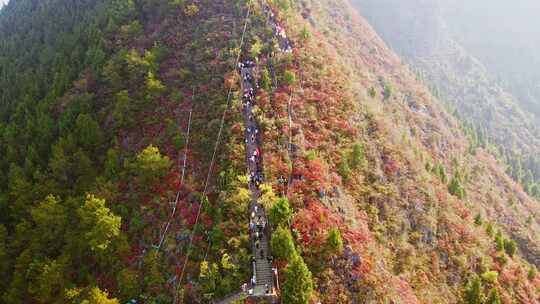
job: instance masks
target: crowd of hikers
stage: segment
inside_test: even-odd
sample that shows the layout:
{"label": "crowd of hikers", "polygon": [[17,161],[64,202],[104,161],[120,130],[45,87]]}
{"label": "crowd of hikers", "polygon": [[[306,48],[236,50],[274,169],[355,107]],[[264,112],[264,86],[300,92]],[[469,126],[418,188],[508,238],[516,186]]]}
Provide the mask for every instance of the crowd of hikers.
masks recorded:
{"label": "crowd of hikers", "polygon": [[[242,110],[244,115],[245,129],[246,159],[248,170],[248,185],[253,195],[250,210],[249,232],[252,248],[251,266],[253,267],[253,275],[248,283],[242,284],[242,291],[250,296],[262,296],[275,295],[274,278],[277,278],[277,268],[272,268],[273,258],[269,251],[269,224],[263,207],[257,200],[260,195],[259,187],[265,180],[262,164],[261,146],[261,133],[258,125],[253,116],[253,107],[256,102],[256,93],[260,86],[253,74],[256,63],[254,59],[248,58],[240,61],[238,67],[243,84],[242,101]],[[275,15],[271,8],[265,4],[264,9],[272,28],[274,37],[278,40],[280,51],[287,53],[292,52],[292,46],[282,26],[278,23]],[[285,183],[286,179],[281,175],[279,182]]]}
{"label": "crowd of hikers", "polygon": [[265,13],[268,15],[269,23],[271,24],[273,31],[274,36],[278,39],[281,51],[288,53],[292,52],[292,45],[286,34],[285,30],[284,29],[278,22],[276,18],[274,13],[270,7],[265,5],[264,8]]}
{"label": "crowd of hikers", "polygon": [[[238,67],[242,77],[244,90],[242,96],[243,112],[245,116],[245,132],[246,154],[250,190],[255,194],[255,199],[251,205],[249,230],[253,248],[252,264],[253,270],[253,275],[249,284],[243,284],[243,291],[247,292],[249,295],[253,295],[257,282],[257,263],[267,263],[271,266],[273,257],[266,251],[268,247],[268,238],[265,238],[269,231],[267,230],[268,224],[263,208],[256,200],[259,194],[259,185],[264,182],[260,145],[260,132],[259,127],[253,117],[252,109],[255,104],[256,91],[258,90],[259,86],[252,73],[255,66],[255,61],[247,59],[239,63]],[[271,282],[264,282],[263,292],[266,294],[272,293],[272,289]],[[265,246],[262,245],[265,241]]]}
{"label": "crowd of hikers", "polygon": [[252,110],[253,105],[255,105],[255,92],[258,87],[250,69],[254,67],[254,62],[250,60],[246,60],[238,64],[243,77],[245,88],[242,97],[243,110],[245,111],[248,118],[246,124],[246,131],[245,142],[247,147],[251,147],[254,149],[246,149],[250,152],[247,158],[249,171],[249,184],[258,187],[264,180],[264,175],[261,169],[261,152],[259,146],[259,142],[260,131],[258,126],[253,117]]}
{"label": "crowd of hikers", "polygon": [[[253,117],[252,108],[255,104],[256,100],[256,92],[259,88],[259,84],[252,73],[256,65],[255,61],[251,59],[247,59],[240,62],[238,67],[242,77],[244,90],[242,97],[243,110],[246,118],[245,124],[246,132],[246,154],[249,170],[248,174],[249,180],[249,187],[258,199],[259,193],[259,185],[263,183],[265,179],[262,168],[262,162],[260,146],[260,131],[256,122]],[[253,295],[255,286],[262,283],[257,281],[257,265],[261,263],[269,265],[266,269],[269,271],[268,276],[272,278],[277,277],[277,268],[271,268],[273,258],[270,253],[264,250],[268,250],[268,237],[269,231],[267,218],[262,206],[255,199],[251,206],[250,213],[249,231],[253,247],[253,254],[251,259],[253,270],[253,275],[249,283],[242,286],[244,292]],[[264,5],[265,12],[268,16],[269,22],[272,28],[274,36],[278,40],[280,51],[287,53],[292,52],[292,46],[286,34],[284,29],[277,21],[275,14],[269,6]],[[274,292],[273,281],[267,282],[263,281],[264,285],[263,294],[269,295]]]}

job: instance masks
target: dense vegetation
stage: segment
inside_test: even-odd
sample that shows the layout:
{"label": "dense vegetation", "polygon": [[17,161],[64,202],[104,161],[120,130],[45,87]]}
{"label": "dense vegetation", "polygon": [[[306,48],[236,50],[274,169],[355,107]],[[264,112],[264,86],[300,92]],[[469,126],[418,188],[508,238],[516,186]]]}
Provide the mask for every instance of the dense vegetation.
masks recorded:
{"label": "dense vegetation", "polygon": [[[328,147],[316,149],[322,159],[333,158],[337,171],[345,180],[344,186],[350,197],[340,192],[339,198],[332,197],[327,207],[336,210],[350,224],[359,224],[351,204],[366,212],[370,234],[383,249],[364,241],[364,245],[373,250],[371,255],[362,255],[364,265],[377,265],[377,269],[362,275],[364,285],[371,275],[374,282],[383,277],[385,282],[394,282],[387,276],[389,271],[412,286],[413,293],[402,282],[388,283],[384,292],[378,293],[379,284],[370,285],[371,290],[361,288],[362,300],[386,293],[388,299],[394,299],[394,292],[400,295],[401,301],[412,303],[418,301],[434,303],[464,300],[466,296],[466,285],[473,273],[481,276],[487,271],[498,271],[496,283],[491,285],[482,282],[482,297],[497,299],[490,288],[496,285],[500,298],[509,302],[517,297],[523,303],[533,303],[537,296],[526,275],[512,280],[520,286],[510,292],[503,273],[527,273],[532,267],[522,260],[516,264],[516,246],[531,263],[538,264],[538,239],[533,237],[538,229],[537,216],[533,213],[537,206],[504,172],[504,168],[489,154],[489,147],[484,148],[461,131],[461,127],[415,79],[407,69],[400,66],[398,60],[373,33],[366,22],[352,14],[346,4],[333,1],[307,2],[302,11],[303,16],[323,35],[333,51],[340,56],[335,66],[346,75],[355,100],[359,100],[359,107],[348,121],[358,119],[361,127],[358,135],[353,142],[346,144],[340,140],[339,152],[328,158]],[[351,170],[351,149],[358,141],[365,149],[363,166]],[[508,250],[502,256],[496,244],[506,240]],[[472,226],[474,214],[483,217],[482,225]],[[478,267],[478,261],[490,261],[487,268]],[[380,265],[392,265],[390,270],[382,270]],[[494,278],[491,273],[485,276],[488,280]],[[506,256],[513,255],[511,262]],[[460,245],[451,245],[456,240]]]}
{"label": "dense vegetation", "polygon": [[[513,35],[512,32],[533,33],[537,27],[525,25],[534,22],[534,18],[523,18],[524,8],[538,6],[533,1],[525,2],[515,7],[504,1],[487,2],[482,1],[462,3],[458,1],[447,3],[423,2],[415,0],[401,1],[352,0],[354,4],[369,20],[389,45],[405,58],[419,78],[428,82],[434,94],[450,105],[450,111],[459,118],[474,147],[480,146],[488,150],[506,166],[508,174],[521,184],[528,194],[540,200],[540,161],[538,157],[540,149],[540,128],[538,116],[534,113],[539,105],[537,89],[532,87],[531,82],[538,78],[536,70],[529,65],[536,61],[533,44],[528,35]],[[499,23],[497,18],[502,15],[513,20],[522,19],[522,21]],[[490,14],[478,13],[484,5],[490,7]]]}
{"label": "dense vegetation", "polygon": [[[98,179],[102,185],[113,177],[111,163],[105,164],[105,156],[113,135],[106,133],[97,121],[103,119],[99,98],[87,90],[95,76],[99,75],[105,59],[105,48],[102,30],[124,20],[129,12],[126,1],[85,1],[67,4],[62,1],[14,1],[0,12],[0,29],[1,43],[0,68],[2,93],[0,99],[0,156],[0,204],[2,240],[2,279],[0,290],[4,303],[22,303],[34,299],[41,304],[59,301],[59,296],[69,289],[70,297],[75,298],[82,296],[91,300],[107,296],[98,288],[83,290],[77,286],[88,286],[97,279],[95,274],[121,261],[119,255],[103,260],[124,245],[120,242],[110,243],[120,236],[120,218],[112,213],[103,199],[88,193],[98,186]],[[78,79],[84,72],[88,79]]]}
{"label": "dense vegetation", "polygon": [[[470,140],[457,123],[382,43],[368,25],[343,0],[269,1],[295,47],[292,53],[279,53],[259,1],[189,0],[40,1],[14,0],[0,12],[0,135],[0,274],[0,303],[123,303],[135,298],[145,303],[205,303],[237,291],[251,275],[247,228],[249,195],[245,170],[240,94],[235,64],[239,52],[259,57],[257,73],[261,88],[255,112],[264,136],[263,155],[267,183],[261,186],[262,198],[274,229],[271,245],[285,303],[350,303],[355,302],[442,303],[464,301],[468,303],[533,303],[539,299],[540,280],[533,265],[540,251],[537,216],[530,213],[533,204],[482,145]],[[225,122],[214,168],[210,166],[222,116]],[[243,47],[239,44],[246,15],[249,20]]]}
{"label": "dense vegetation", "polygon": [[[1,155],[0,194],[1,221],[2,282],[0,292],[4,303],[87,301],[100,304],[108,295],[101,290],[108,290],[123,301],[135,296],[150,301],[168,301],[167,271],[174,273],[174,264],[165,263],[167,257],[151,248],[159,239],[160,226],[169,212],[168,203],[180,189],[178,172],[173,165],[185,143],[183,127],[175,123],[184,117],[188,106],[199,113],[191,126],[201,138],[190,152],[196,161],[206,162],[210,156],[204,147],[211,141],[216,127],[207,116],[217,118],[219,110],[205,111],[214,103],[223,103],[222,77],[231,67],[228,61],[234,54],[222,53],[223,69],[217,64],[209,65],[211,48],[202,54],[185,56],[179,61],[166,63],[167,71],[159,66],[177,55],[167,50],[175,43],[184,43],[155,27],[155,21],[166,16],[171,22],[180,14],[184,20],[175,29],[191,25],[198,6],[166,1],[79,1],[72,3],[52,1],[12,1],[0,14],[1,55]],[[221,28],[223,22],[232,27],[232,20],[221,20],[209,19],[199,32],[186,29],[175,34],[193,44],[181,50],[189,54],[203,46],[210,27]],[[182,198],[186,205],[182,211],[186,222],[181,224],[189,227],[197,193],[189,190],[194,185],[182,185]],[[197,83],[201,102],[189,105],[193,84]],[[221,12],[222,4],[208,5],[208,13]],[[208,166],[191,163],[192,167],[203,172]],[[235,44],[233,36],[229,44],[211,46],[227,48]],[[232,6],[229,12],[238,17]],[[173,82],[182,81],[183,87]]]}

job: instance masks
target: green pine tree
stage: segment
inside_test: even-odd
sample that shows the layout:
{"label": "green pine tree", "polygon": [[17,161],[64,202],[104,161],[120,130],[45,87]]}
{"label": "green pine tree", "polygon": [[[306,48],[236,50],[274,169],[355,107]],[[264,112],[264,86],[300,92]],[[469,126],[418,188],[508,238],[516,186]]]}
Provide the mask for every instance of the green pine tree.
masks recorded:
{"label": "green pine tree", "polygon": [[142,151],[137,155],[135,160],[131,167],[134,171],[135,175],[139,178],[141,185],[144,185],[148,187],[152,186],[156,182],[167,173],[168,169],[171,167],[172,163],[168,157],[162,155],[157,147],[150,145]]}
{"label": "green pine tree", "polygon": [[109,298],[109,294],[105,291],[101,291],[98,287],[95,287],[90,290],[88,298],[82,301],[81,304],[119,304],[118,300],[114,298]]}
{"label": "green pine tree", "polygon": [[491,237],[493,236],[494,232],[493,224],[488,222],[486,226],[486,233]]}
{"label": "green pine tree", "polygon": [[365,159],[365,154],[363,145],[357,143],[353,145],[353,147],[350,160],[350,166],[352,169],[356,169],[362,165]]}
{"label": "green pine tree", "polygon": [[283,285],[282,295],[284,303],[293,304],[308,304],[312,296],[313,290],[314,289],[312,275],[301,256],[296,256],[287,267],[284,272],[286,279],[285,283]]}
{"label": "green pine tree", "polygon": [[499,294],[496,288],[492,288],[489,292],[487,302],[486,300],[485,304],[501,304],[501,300],[499,296]]}
{"label": "green pine tree", "polygon": [[477,226],[481,226],[483,222],[483,221],[482,217],[480,213],[479,213],[475,216],[474,221]]}
{"label": "green pine tree", "polygon": [[270,91],[272,83],[271,82],[271,77],[269,72],[267,68],[264,68],[261,73],[261,88],[268,92]]}
{"label": "green pine tree", "polygon": [[327,241],[327,245],[330,254],[335,255],[341,254],[343,251],[343,242],[340,231],[336,228],[332,228],[328,233]]}
{"label": "green pine tree", "polygon": [[439,164],[433,167],[433,169],[434,171],[443,183],[445,184],[448,182],[448,178],[444,167],[442,164]]}
{"label": "green pine tree", "polygon": [[285,261],[292,261],[297,254],[294,244],[292,236],[289,229],[281,226],[276,229],[272,235],[271,244],[272,253],[277,259]]}
{"label": "green pine tree", "polygon": [[80,219],[84,235],[88,243],[91,250],[96,251],[101,251],[107,249],[113,239],[119,235],[120,231],[121,218],[113,214],[110,209],[105,206],[105,200],[97,198],[93,195],[88,194],[83,206],[79,208],[78,212]]}
{"label": "green pine tree", "polygon": [[5,286],[7,287],[8,280],[7,276],[11,261],[10,260],[8,255],[7,242],[7,229],[3,226],[5,225],[0,224],[0,273],[2,273],[6,275],[0,277],[0,287],[0,292],[4,291],[4,287],[1,287],[1,286]]}
{"label": "green pine tree", "polygon": [[537,270],[536,266],[532,265],[529,269],[528,274],[527,276],[529,280],[534,280],[534,278],[535,278],[537,274]]}
{"label": "green pine tree", "polygon": [[466,304],[483,304],[484,298],[484,296],[482,290],[482,285],[481,281],[479,277],[475,275],[473,278],[469,279],[469,281],[465,289],[464,299]]}
{"label": "green pine tree", "polygon": [[390,83],[385,83],[384,86],[383,96],[384,100],[387,100],[391,97],[393,93],[393,89]]}
{"label": "green pine tree", "polygon": [[288,70],[284,72],[283,78],[284,82],[288,85],[293,85],[296,81],[296,76],[294,72],[289,70]]}
{"label": "green pine tree", "polygon": [[292,208],[290,207],[288,199],[286,197],[282,197],[275,201],[271,208],[269,212],[269,218],[271,222],[274,226],[288,225],[289,222],[292,216]]}
{"label": "green pine tree", "polygon": [[504,242],[504,249],[507,254],[511,257],[513,257],[517,250],[517,245],[515,241],[513,240],[505,239]]}
{"label": "green pine tree", "polygon": [[448,184],[448,189],[449,193],[461,199],[463,199],[465,196],[465,190],[462,185],[461,182],[460,178],[456,175],[454,175],[454,176],[450,182],[449,186]]}
{"label": "green pine tree", "polygon": [[499,230],[495,236],[495,242],[497,251],[503,251],[504,249],[504,237],[503,237],[501,232]]}
{"label": "green pine tree", "polygon": [[349,166],[347,156],[343,153],[340,161],[338,165],[338,172],[341,177],[346,181],[350,178],[351,170]]}

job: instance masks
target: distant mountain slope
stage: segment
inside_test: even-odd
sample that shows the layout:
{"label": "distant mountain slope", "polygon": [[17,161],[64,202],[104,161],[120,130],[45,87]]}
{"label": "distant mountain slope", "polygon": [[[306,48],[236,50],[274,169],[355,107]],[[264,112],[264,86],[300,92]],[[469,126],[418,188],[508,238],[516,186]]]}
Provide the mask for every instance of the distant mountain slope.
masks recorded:
{"label": "distant mountain slope", "polygon": [[521,1],[514,3],[502,0],[491,0],[468,1],[460,0],[456,1],[441,1],[442,10],[451,30],[455,35],[456,39],[472,54],[483,62],[491,74],[513,95],[517,97],[517,101],[536,116],[536,121],[540,123],[540,57],[537,52],[540,47],[540,21],[537,16],[540,6],[539,1],[529,0]]}
{"label": "distant mountain slope", "polygon": [[538,92],[538,84],[540,80],[538,55],[536,51],[540,45],[537,38],[540,33],[540,26],[536,13],[540,8],[538,1],[525,0],[514,3],[502,0],[487,0],[469,1],[463,0],[441,1],[422,1],[414,0],[401,2],[389,0],[376,1],[362,0],[352,1],[359,6],[367,17],[393,47],[402,55],[408,58],[415,56],[421,57],[423,53],[414,53],[427,46],[436,46],[449,37],[465,49],[467,53],[478,59],[486,68],[492,79],[496,80],[504,89],[517,97],[516,102],[534,114],[537,121],[540,102]]}
{"label": "distant mountain slope", "polygon": [[[495,79],[503,79],[497,75],[491,65],[494,58],[487,59],[487,66],[471,54],[478,54],[484,45],[491,45],[488,38],[477,37],[476,48],[458,38],[459,18],[452,19],[447,12],[452,7],[458,11],[467,11],[467,6],[471,5],[477,8],[477,3],[462,5],[466,8],[456,8],[459,1],[450,2],[443,4],[436,1],[384,1],[354,0],[355,5],[373,24],[389,44],[408,61],[421,77],[425,78],[436,94],[451,105],[468,128],[472,127],[474,131],[473,137],[481,140],[484,147],[488,140],[498,145],[491,150],[509,165],[509,172],[516,180],[521,182],[528,193],[540,198],[540,126],[530,106],[524,105],[523,95],[514,90],[509,91]],[[501,62],[508,61],[508,57],[500,56]],[[489,54],[484,55],[493,57],[494,50]],[[475,34],[478,29],[469,29]],[[473,53],[464,47],[474,49]],[[470,38],[466,34],[461,35]]]}

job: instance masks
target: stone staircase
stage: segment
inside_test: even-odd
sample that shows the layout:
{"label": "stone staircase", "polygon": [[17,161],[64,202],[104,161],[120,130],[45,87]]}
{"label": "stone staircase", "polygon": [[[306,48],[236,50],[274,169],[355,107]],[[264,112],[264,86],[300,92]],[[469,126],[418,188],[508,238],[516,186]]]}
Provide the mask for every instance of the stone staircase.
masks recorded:
{"label": "stone staircase", "polygon": [[[260,288],[263,294],[266,294],[267,285],[269,293],[271,293],[274,286],[274,278],[273,273],[272,266],[270,262],[267,258],[270,254],[268,235],[264,234],[259,243],[259,249],[255,249],[256,255],[255,263],[256,265],[255,269],[257,290],[258,293]],[[261,259],[260,251],[264,251],[264,255]]]}
{"label": "stone staircase", "polygon": [[[255,284],[248,287],[249,295],[243,292],[231,296],[218,302],[213,302],[221,304],[230,303],[247,297],[256,301],[263,300],[264,302],[279,303],[278,291],[279,287],[278,279],[275,275],[272,267],[270,243],[271,227],[266,216],[264,208],[258,201],[260,194],[259,187],[254,182],[250,182],[249,187],[252,197],[251,205],[248,212],[255,215],[250,220],[254,223],[265,223],[261,236],[257,240],[256,235],[257,227],[250,232],[250,236],[252,253],[254,260],[253,275],[255,279]],[[250,160],[254,151],[261,151],[261,134],[250,134],[249,130],[260,129],[259,123],[254,119],[253,110],[257,88],[254,76],[257,68],[252,60],[249,64],[245,63],[240,64],[241,87],[243,94],[250,91],[253,96],[252,102],[247,102],[249,98],[243,97],[243,107],[242,112],[244,120],[246,151],[246,159],[248,174],[256,172],[264,172],[261,161],[254,162]],[[275,38],[278,39],[280,51],[284,53],[288,53],[292,52],[292,45],[290,41],[287,37],[283,28],[278,24],[273,12],[268,3],[264,0],[263,5],[264,11],[267,16],[268,23],[272,28]],[[253,136],[256,140],[252,140]]]}
{"label": "stone staircase", "polygon": [[264,286],[268,285],[270,289],[271,288],[273,284],[273,275],[272,271],[271,266],[268,262],[264,261],[263,262],[259,261],[258,261],[256,265],[257,281],[257,285]]}

